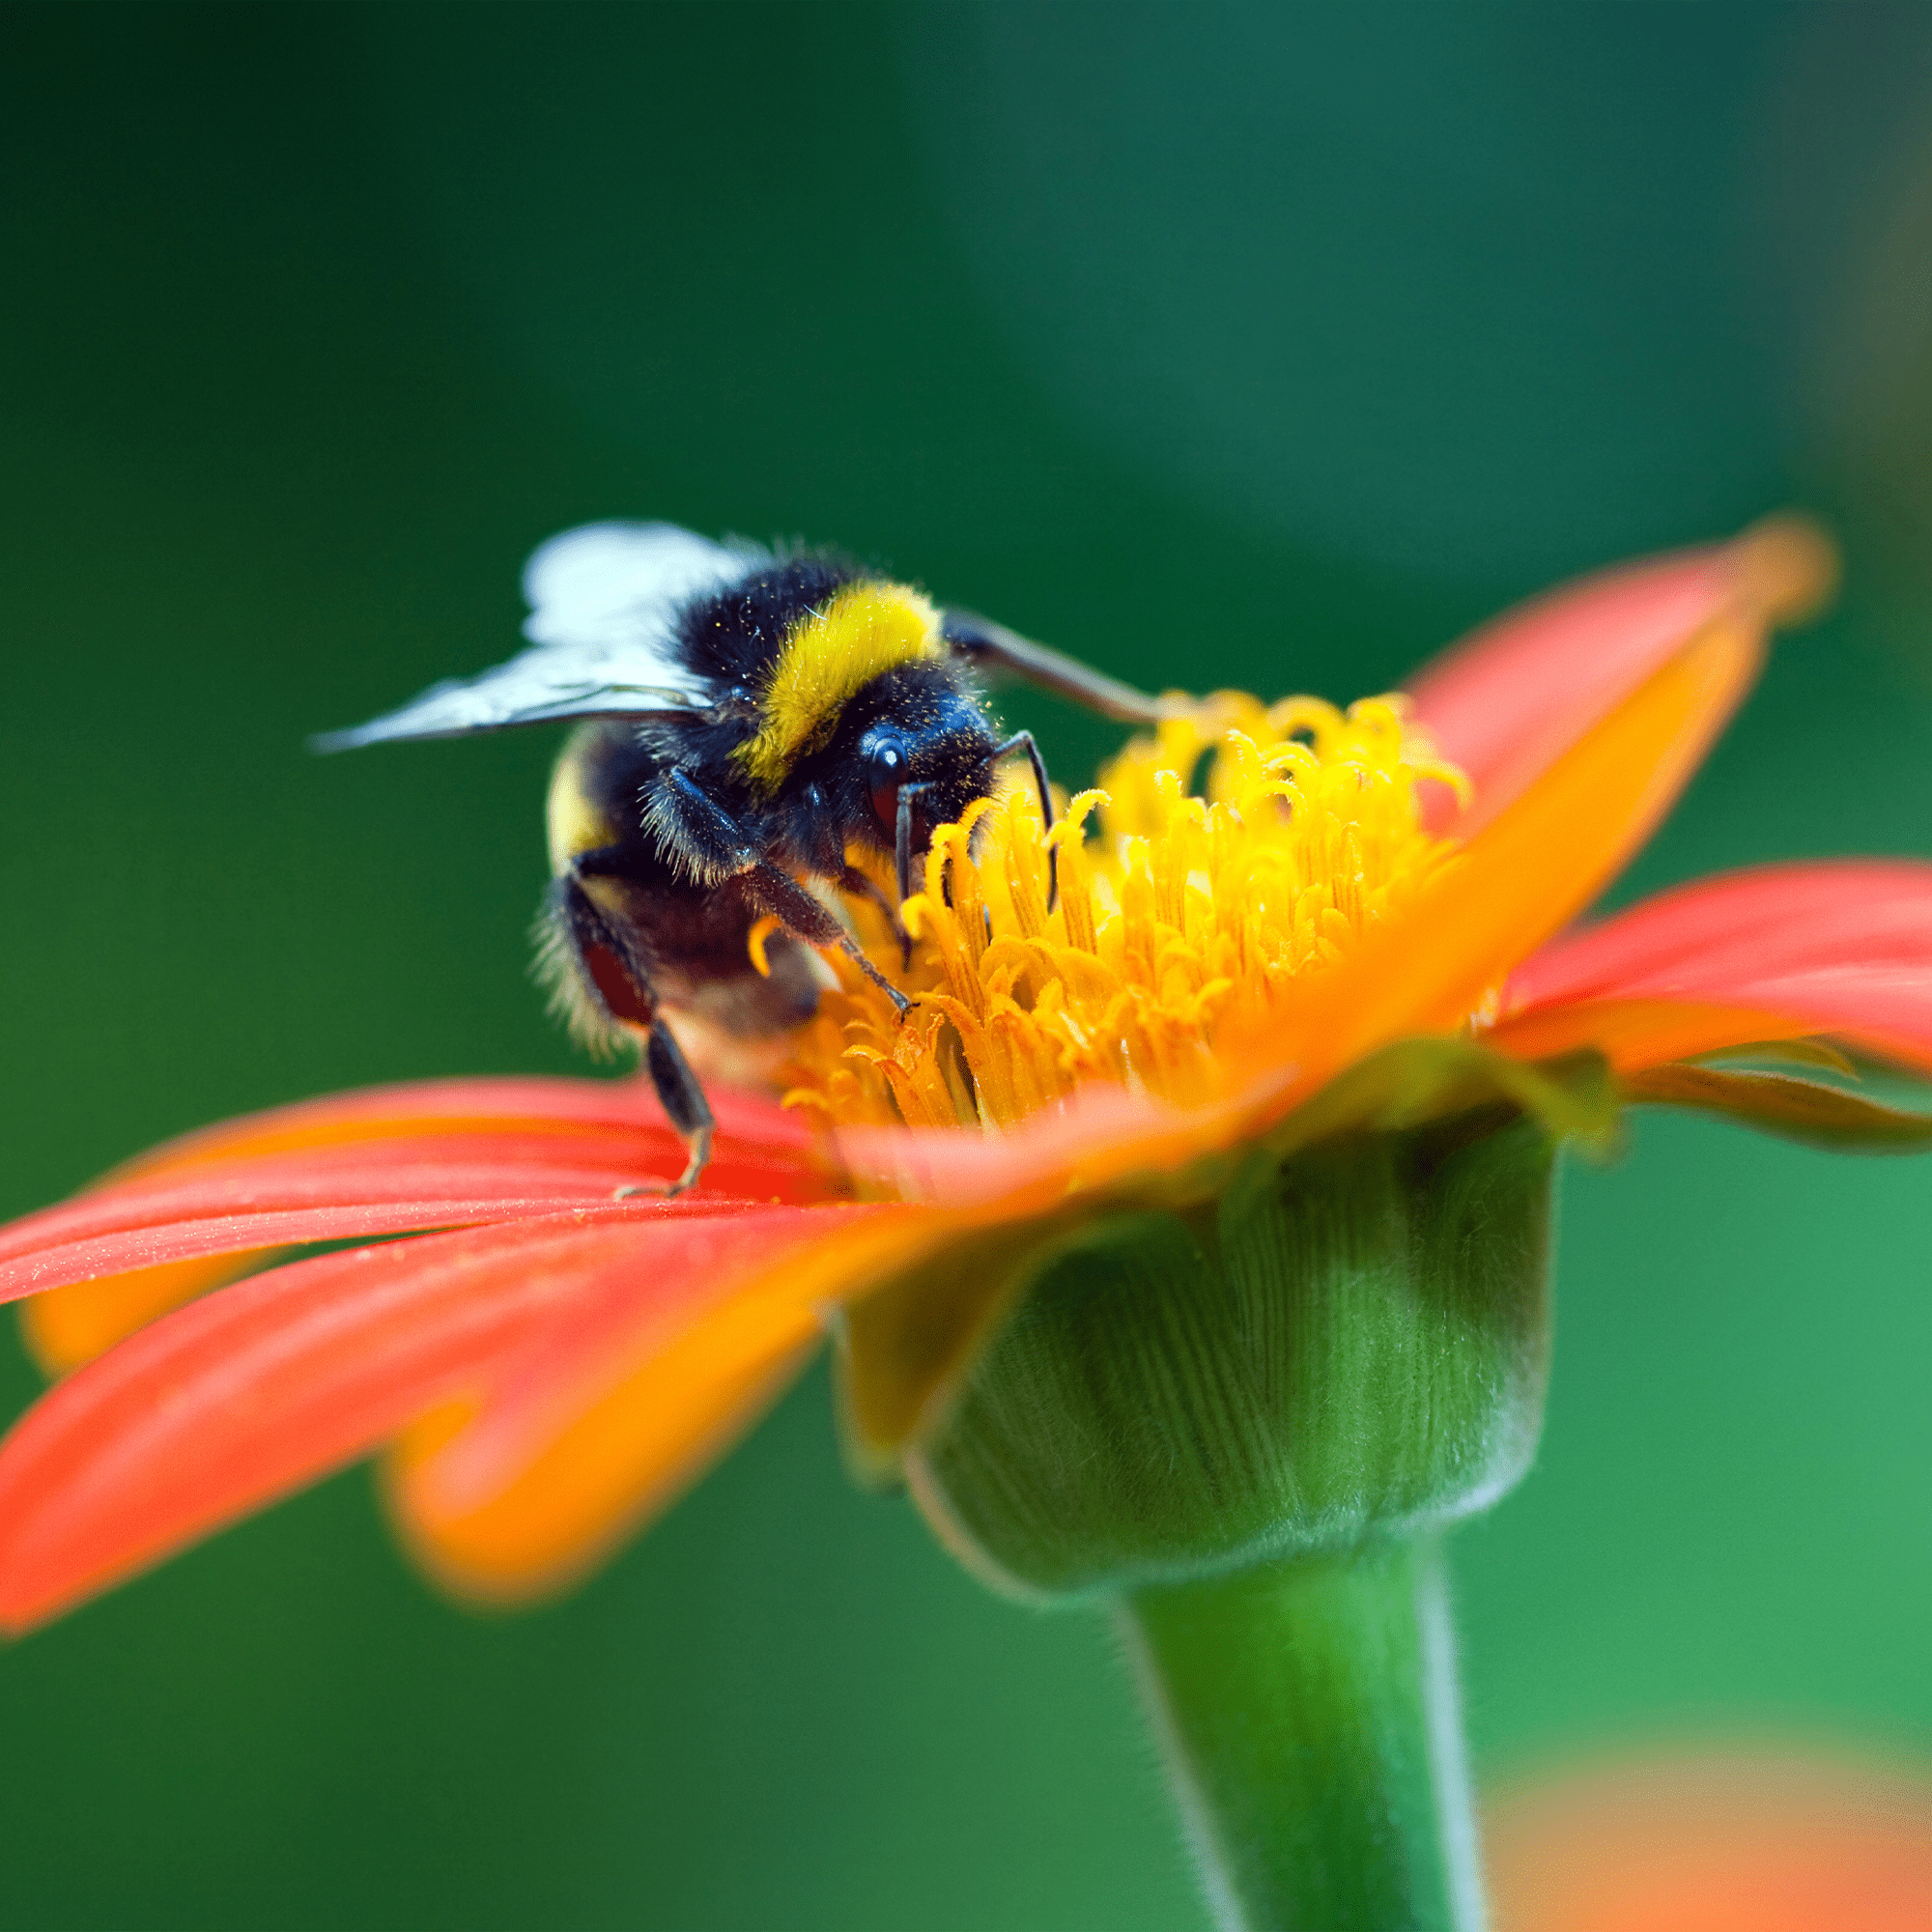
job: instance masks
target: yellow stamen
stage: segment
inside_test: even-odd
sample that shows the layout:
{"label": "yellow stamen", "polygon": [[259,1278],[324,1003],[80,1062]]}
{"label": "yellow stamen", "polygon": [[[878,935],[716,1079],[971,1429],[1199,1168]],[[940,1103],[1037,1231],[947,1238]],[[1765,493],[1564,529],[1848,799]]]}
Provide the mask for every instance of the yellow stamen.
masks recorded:
{"label": "yellow stamen", "polygon": [[[916,945],[909,969],[876,907],[855,897],[852,919],[872,960],[915,1000],[906,1019],[847,962],[835,960],[842,984],[797,1038],[787,1098],[840,1123],[1008,1126],[1092,1083],[1123,1085],[1179,1104],[1201,1104],[1240,1086],[1248,1041],[1292,1034],[1304,991],[1454,860],[1455,845],[1421,831],[1415,788],[1429,779],[1468,793],[1463,774],[1436,759],[1396,696],[1365,699],[1346,711],[1301,696],[1270,707],[1232,693],[1132,741],[1044,838],[1031,787],[1015,783],[933,836],[921,891],[902,909]],[[1048,913],[1048,852],[1058,853],[1059,901]],[[1205,761],[1199,796],[1188,784]]]}
{"label": "yellow stamen", "polygon": [[772,970],[767,953],[767,942],[782,922],[775,915],[767,915],[754,922],[748,935],[748,950],[752,964],[760,977],[769,978]]}

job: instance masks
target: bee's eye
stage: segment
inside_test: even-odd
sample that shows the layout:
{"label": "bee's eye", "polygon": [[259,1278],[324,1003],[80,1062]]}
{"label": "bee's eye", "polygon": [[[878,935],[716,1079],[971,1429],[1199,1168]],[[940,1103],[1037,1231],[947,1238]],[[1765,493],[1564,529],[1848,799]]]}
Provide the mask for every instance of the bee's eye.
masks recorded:
{"label": "bee's eye", "polygon": [[898,745],[890,742],[874,745],[868,750],[867,776],[871,807],[881,825],[890,832],[895,830],[900,787],[906,780],[908,769],[904,753]]}

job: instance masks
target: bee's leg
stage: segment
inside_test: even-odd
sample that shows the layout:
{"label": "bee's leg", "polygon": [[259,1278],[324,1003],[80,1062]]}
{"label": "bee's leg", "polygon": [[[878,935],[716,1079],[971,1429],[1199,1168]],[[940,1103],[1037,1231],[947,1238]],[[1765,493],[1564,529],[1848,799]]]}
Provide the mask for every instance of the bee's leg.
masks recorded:
{"label": "bee's leg", "polygon": [[687,869],[692,877],[710,884],[745,871],[757,864],[761,856],[743,826],[680,767],[670,767],[648,794],[645,809],[646,827],[657,835],[666,857]]}
{"label": "bee's leg", "polygon": [[789,932],[814,946],[839,946],[893,1003],[902,1017],[911,1002],[877,970],[845,925],[785,871],[762,858],[736,821],[681,768],[673,767],[667,772],[651,815],[675,829],[675,839],[685,854],[726,874],[745,877],[761,903]]}
{"label": "bee's leg", "polygon": [[662,1017],[654,1021],[648,1033],[645,1061],[657,1095],[688,1150],[687,1166],[678,1179],[666,1190],[668,1196],[676,1196],[695,1186],[709,1159],[716,1123],[702,1088]]}
{"label": "bee's leg", "polygon": [[[991,755],[996,759],[1017,751],[1024,751],[1028,756],[1038,793],[1044,831],[1050,831],[1055,823],[1052,795],[1044,758],[1032,733],[1022,729],[997,747]],[[1057,900],[1057,848],[1049,847],[1049,890],[1046,909],[1051,913]]]}
{"label": "bee's leg", "polygon": [[[668,1199],[694,1187],[708,1161],[716,1124],[701,1087],[659,1011],[656,996],[642,956],[618,921],[607,917],[589,897],[579,878],[617,869],[615,863],[600,865],[607,855],[594,851],[579,855],[570,873],[557,878],[553,887],[553,912],[577,952],[586,991],[612,1018],[647,1027],[644,1062],[657,1096],[687,1150],[687,1166],[677,1180],[661,1189]],[[659,1190],[641,1187],[621,1189],[620,1194]]]}
{"label": "bee's leg", "polygon": [[911,895],[912,845],[916,798],[931,788],[927,782],[902,784],[897,794],[895,823],[895,878],[901,903]]}
{"label": "bee's leg", "polygon": [[785,928],[810,945],[840,947],[867,977],[888,996],[902,1018],[911,1002],[878,971],[849,930],[833,914],[781,867],[760,860],[746,867],[745,874],[755,895]]}
{"label": "bee's leg", "polygon": [[842,891],[864,896],[871,901],[884,917],[900,950],[903,967],[911,967],[913,942],[897,908],[876,883],[867,874],[856,867],[847,866],[838,880]]}
{"label": "bee's leg", "polygon": [[896,909],[879,886],[863,870],[846,863],[844,848],[833,828],[835,821],[826,805],[820,788],[814,781],[806,787],[803,795],[808,821],[818,828],[816,848],[808,855],[808,866],[815,874],[836,881],[841,892],[868,898],[883,915],[901,952],[902,966],[911,966],[912,941]]}

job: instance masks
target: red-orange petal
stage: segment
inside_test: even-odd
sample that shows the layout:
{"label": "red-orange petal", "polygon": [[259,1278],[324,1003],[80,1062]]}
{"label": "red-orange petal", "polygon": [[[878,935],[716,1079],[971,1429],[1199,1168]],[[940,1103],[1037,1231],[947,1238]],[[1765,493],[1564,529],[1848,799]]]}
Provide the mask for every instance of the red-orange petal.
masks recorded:
{"label": "red-orange petal", "polygon": [[1492,1806],[1486,1828],[1486,1857],[1498,1924],[1527,1932],[1921,1932],[1932,1923],[1932,1782],[1921,1773],[1740,1755],[1622,1765],[1526,1792]]}
{"label": "red-orange petal", "polygon": [[264,1266],[279,1250],[270,1249],[220,1254],[136,1269],[104,1278],[72,1282],[34,1294],[18,1304],[21,1336],[39,1367],[49,1377],[68,1374],[156,1319],[212,1290]]}
{"label": "red-orange petal", "polygon": [[1483,1036],[1484,1043],[1522,1061],[1540,1061],[1588,1047],[1601,1052],[1617,1073],[1631,1073],[1738,1046],[1806,1037],[1821,1031],[1814,1023],[1774,1011],[1695,1001],[1634,999],[1592,1001],[1542,1008],[1502,1020]]}
{"label": "red-orange petal", "polygon": [[[18,1631],[39,1622],[217,1527],[369,1451],[436,1403],[481,1385],[501,1352],[609,1292],[633,1293],[639,1302],[695,1292],[678,1263],[708,1215],[674,1204],[625,1205],[595,1220],[571,1213],[336,1253],[290,1264],[218,1291],[156,1322],[49,1391],[0,1444],[0,1626]],[[744,1209],[747,1227],[773,1215],[786,1221],[801,1209]]]}
{"label": "red-orange petal", "polygon": [[[1860,860],[1771,866],[1712,877],[1666,892],[1548,946],[1511,977],[1496,1042],[1514,1053],[1518,1041],[1588,1026],[1592,1014],[1617,1026],[1629,1047],[1633,1010],[1645,1008],[1664,1028],[1670,1005],[1734,1013],[1730,1033],[1694,1050],[1804,1033],[1833,1033],[1919,1067],[1932,1066],[1932,865],[1907,861]],[[1660,1064],[1655,1047],[1646,1047],[1647,1058],[1631,1064]]]}
{"label": "red-orange petal", "polygon": [[1408,916],[1378,928],[1356,953],[1319,985],[1309,1072],[1322,1080],[1389,1040],[1408,1035],[1454,1032],[1515,966],[1596,897],[1666,811],[1756,674],[1765,639],[1757,618],[1732,612],[1711,623],[1587,732],[1475,837],[1456,864],[1438,875]]}
{"label": "red-orange petal", "polygon": [[[1800,619],[1829,593],[1836,563],[1827,540],[1811,525],[1778,518],[1734,541],[1606,571],[1539,598],[1496,619],[1422,669],[1407,684],[1419,717],[1442,753],[1471,778],[1476,798],[1461,831],[1472,833],[1515,802],[1550,764],[1706,626],[1733,615],[1758,627]],[[1439,829],[1456,816],[1447,791],[1432,788],[1431,814]]]}
{"label": "red-orange petal", "polygon": [[[622,1093],[614,1109],[598,1083],[496,1081],[338,1096],[212,1128],[142,1157],[76,1198],[0,1228],[0,1300],[95,1277],[255,1248],[510,1219],[566,1205],[597,1206],[625,1189],[658,1189],[684,1165],[684,1148],[661,1122],[637,1120],[638,1095]],[[811,1201],[826,1198],[834,1183],[796,1122],[783,1120],[781,1138],[765,1133],[772,1110],[753,1097],[720,1094],[721,1121],[757,1130],[724,1138],[695,1199]],[[104,1321],[111,1303],[125,1320],[160,1295],[102,1291],[96,1312]],[[550,1114],[490,1115],[507,1089],[524,1105],[550,1104]]]}
{"label": "red-orange petal", "polygon": [[[638,1077],[615,1081],[533,1077],[495,1077],[412,1083],[359,1090],[307,1100],[199,1128],[135,1156],[103,1179],[106,1184],[205,1161],[257,1157],[356,1142],[397,1143],[422,1136],[460,1133],[509,1134],[525,1139],[616,1132],[640,1137],[653,1173],[675,1172],[682,1166],[683,1147],[666,1121],[647,1081]],[[721,1183],[740,1159],[755,1170],[810,1168],[810,1134],[804,1122],[763,1096],[725,1091],[712,1096],[720,1127],[716,1165]]]}
{"label": "red-orange petal", "polygon": [[822,1332],[824,1312],[943,1238],[947,1218],[922,1210],[884,1207],[818,1209],[752,1221],[716,1221],[692,1231],[676,1264],[684,1287],[644,1303],[608,1293],[500,1360],[481,1400],[430,1417],[401,1439],[390,1459],[388,1492],[403,1538],[428,1570],[455,1593],[489,1603],[525,1601],[569,1586],[679,1494],[779,1392]]}
{"label": "red-orange petal", "polygon": [[[74,1282],[212,1255],[386,1234],[524,1220],[570,1208],[585,1219],[623,1211],[608,1174],[511,1168],[355,1168],[311,1174],[298,1156],[270,1175],[189,1176],[175,1184],[99,1192],[30,1216],[0,1233],[0,1301]],[[744,1205],[695,1195],[682,1200],[693,1214],[727,1212]]]}
{"label": "red-orange petal", "polygon": [[[602,1206],[621,1188],[660,1186],[682,1170],[686,1152],[646,1082],[490,1077],[416,1083],[330,1095],[204,1127],[133,1158],[73,1200],[0,1228],[0,1300],[32,1295],[20,1318],[29,1349],[51,1373],[69,1372],[165,1312],[259,1265],[275,1248],[317,1241],[511,1220],[569,1205]],[[838,1192],[803,1123],[761,1096],[724,1092],[713,1096],[721,1136],[697,1195],[700,1200],[817,1201]]]}

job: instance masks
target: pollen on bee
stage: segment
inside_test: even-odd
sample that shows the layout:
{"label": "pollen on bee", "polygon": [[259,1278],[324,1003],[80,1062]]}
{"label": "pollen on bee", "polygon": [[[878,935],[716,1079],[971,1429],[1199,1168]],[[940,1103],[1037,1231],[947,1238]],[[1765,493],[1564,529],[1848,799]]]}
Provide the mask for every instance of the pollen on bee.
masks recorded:
{"label": "pollen on bee", "polygon": [[[1046,833],[1030,788],[1015,784],[933,835],[920,891],[901,910],[915,943],[909,966],[878,907],[854,895],[850,917],[870,957],[914,1002],[902,1022],[886,996],[845,961],[834,961],[841,985],[794,1041],[786,1099],[838,1124],[963,1125],[996,1132],[1092,1083],[1129,1087],[1189,1106],[1215,1098],[1240,1082],[1244,1039],[1293,1023],[1309,985],[1455,861],[1455,843],[1425,831],[1416,788],[1431,780],[1468,795],[1464,775],[1437,759],[1397,696],[1365,699],[1347,709],[1295,697],[1269,707],[1241,694],[1225,694],[1132,741]],[[1058,893],[1049,911],[1049,853],[1058,853]]]}

